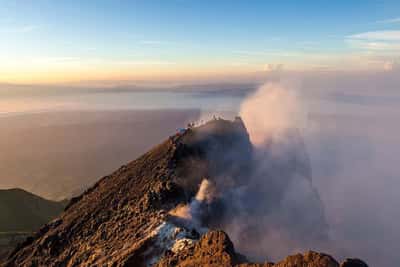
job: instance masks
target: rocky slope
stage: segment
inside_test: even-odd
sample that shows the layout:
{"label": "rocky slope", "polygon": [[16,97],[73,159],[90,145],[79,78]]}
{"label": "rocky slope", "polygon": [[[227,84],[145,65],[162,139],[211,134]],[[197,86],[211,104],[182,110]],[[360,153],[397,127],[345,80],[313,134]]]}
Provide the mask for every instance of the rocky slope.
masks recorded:
{"label": "rocky slope", "polygon": [[[228,204],[235,198],[241,199],[236,193],[241,188],[246,191],[254,173],[254,152],[244,125],[239,118],[234,121],[215,120],[196,128],[187,130],[170,138],[134,161],[122,167],[110,175],[103,178],[83,194],[72,200],[61,216],[44,226],[34,235],[18,246],[4,262],[4,266],[235,266],[318,267],[335,267],[339,265],[332,257],[314,252],[289,257],[275,265],[271,263],[257,264],[248,263],[246,257],[236,252],[233,244],[225,232],[210,229],[227,228],[238,212],[237,206]],[[309,236],[319,236],[324,228],[323,217],[317,210],[318,216],[310,222],[318,231],[310,230]],[[318,199],[312,191],[307,198],[318,207]],[[258,210],[248,211],[239,219],[257,214]],[[354,261],[347,261],[343,266],[363,266]],[[268,201],[264,193],[257,196],[256,201]],[[250,236],[257,237],[248,226],[243,231]],[[265,202],[267,209],[262,212],[268,212],[272,207]],[[243,198],[242,204],[247,204],[247,198]],[[240,248],[243,239],[238,238]],[[284,175],[280,168],[274,166]]]}

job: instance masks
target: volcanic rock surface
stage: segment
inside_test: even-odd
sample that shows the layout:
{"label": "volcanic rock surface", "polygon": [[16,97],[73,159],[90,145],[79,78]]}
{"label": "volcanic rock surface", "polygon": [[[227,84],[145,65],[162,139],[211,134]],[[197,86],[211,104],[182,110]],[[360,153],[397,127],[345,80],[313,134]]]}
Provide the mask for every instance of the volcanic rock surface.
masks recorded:
{"label": "volcanic rock surface", "polygon": [[[19,245],[8,257],[3,266],[240,266],[309,267],[339,267],[338,263],[330,256],[314,252],[291,256],[278,263],[249,263],[248,259],[236,251],[232,242],[226,233],[217,229],[230,220],[231,213],[226,206],[226,202],[219,201],[221,194],[225,191],[245,185],[248,181],[247,175],[251,172],[252,167],[253,149],[243,122],[238,118],[233,121],[214,120],[195,128],[190,128],[179,134],[174,135],[139,158],[123,166],[113,173],[99,180],[94,186],[78,197],[72,199],[61,216],[44,226],[34,235]],[[198,197],[199,186],[205,178],[213,185],[217,192],[212,201],[203,203],[203,198]],[[194,201],[198,210],[185,217],[176,212],[179,207],[190,207]],[[344,262],[342,266],[361,266],[354,260]]]}

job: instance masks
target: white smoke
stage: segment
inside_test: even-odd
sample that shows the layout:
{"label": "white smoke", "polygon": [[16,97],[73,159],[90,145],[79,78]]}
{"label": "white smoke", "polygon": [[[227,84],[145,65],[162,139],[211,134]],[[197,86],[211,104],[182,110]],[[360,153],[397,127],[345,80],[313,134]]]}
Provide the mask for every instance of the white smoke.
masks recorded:
{"label": "white smoke", "polygon": [[282,83],[267,83],[262,86],[253,94],[248,97],[242,104],[240,110],[240,115],[244,122],[249,133],[251,142],[255,145],[261,145],[279,137],[288,129],[301,128],[301,125],[305,122],[304,109],[301,104],[299,97],[295,91],[289,89],[289,86]]}
{"label": "white smoke", "polygon": [[249,135],[252,145],[248,143],[247,137],[236,137],[229,146],[211,146],[208,160],[213,163],[209,178],[202,181],[195,197],[187,205],[181,206],[172,211],[171,215],[181,219],[188,226],[201,233],[206,227],[222,229],[227,232],[239,252],[255,261],[278,260],[286,255],[313,248],[317,244],[325,243],[328,238],[328,229],[319,195],[312,184],[311,166],[302,136],[298,129],[305,127],[305,112],[300,97],[296,94],[295,87],[285,83],[269,83],[260,87],[256,92],[245,99],[240,107],[240,114]]}
{"label": "white smoke", "polygon": [[216,192],[214,187],[211,182],[207,179],[203,179],[201,183],[198,191],[195,197],[195,200],[198,202],[202,202],[211,203],[215,196]]}
{"label": "white smoke", "polygon": [[216,195],[216,189],[212,183],[207,179],[203,179],[199,187],[199,189],[196,195],[193,199],[189,204],[179,206],[170,212],[170,214],[176,217],[184,220],[188,223],[194,228],[200,232],[202,232],[202,223],[201,221],[203,213],[203,206],[211,203],[215,199]]}
{"label": "white smoke", "polygon": [[327,241],[327,226],[324,214],[324,210],[318,193],[313,186],[311,166],[301,132],[306,126],[306,110],[297,91],[297,87],[290,83],[278,82],[271,82],[263,85],[254,93],[246,98],[241,105],[239,114],[244,123],[253,146],[251,170],[246,178],[246,185],[226,193],[227,189],[223,189],[224,202],[230,210],[226,212],[229,218],[222,223],[221,227],[227,231],[239,251],[253,260],[278,260],[286,255],[309,249]]}

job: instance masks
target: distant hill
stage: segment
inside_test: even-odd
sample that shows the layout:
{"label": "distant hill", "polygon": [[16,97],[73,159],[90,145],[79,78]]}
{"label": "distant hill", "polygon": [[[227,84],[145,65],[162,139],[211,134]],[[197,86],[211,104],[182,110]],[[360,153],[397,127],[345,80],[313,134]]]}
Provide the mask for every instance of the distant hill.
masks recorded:
{"label": "distant hill", "polygon": [[50,201],[23,190],[21,189],[9,189],[5,190],[0,190],[0,232],[32,232],[38,230],[43,225],[48,222],[61,213],[64,207],[65,203],[61,202]]}

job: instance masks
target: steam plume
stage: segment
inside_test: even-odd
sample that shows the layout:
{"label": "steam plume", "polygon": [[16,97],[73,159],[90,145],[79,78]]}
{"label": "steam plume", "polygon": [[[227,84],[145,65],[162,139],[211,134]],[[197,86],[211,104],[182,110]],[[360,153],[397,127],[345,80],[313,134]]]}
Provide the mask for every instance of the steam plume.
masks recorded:
{"label": "steam plume", "polygon": [[[236,146],[235,150],[218,153],[222,158],[235,159],[235,162],[245,163],[250,168],[243,168],[238,172],[231,172],[225,163],[218,172],[219,176],[214,178],[218,187],[218,198],[210,222],[213,227],[218,227],[227,231],[239,251],[255,260],[276,260],[293,253],[311,248],[328,241],[328,226],[325,218],[323,206],[318,193],[312,185],[312,174],[310,161],[299,129],[304,126],[305,116],[304,108],[299,97],[289,84],[281,83],[269,83],[260,87],[256,92],[245,99],[240,108],[240,115],[248,132],[252,147],[249,155],[244,146],[238,145],[239,140],[235,142]],[[240,180],[239,184],[230,187],[222,186],[220,180],[233,175],[233,180]],[[225,207],[222,219],[220,206]]]}
{"label": "steam plume", "polygon": [[260,145],[282,135],[287,129],[298,127],[303,120],[303,111],[298,97],[295,92],[288,89],[285,85],[278,83],[267,83],[262,86],[252,95],[247,98],[242,104],[240,110],[240,115],[244,121],[249,134],[251,141],[254,145]]}
{"label": "steam plume", "polygon": [[186,222],[190,224],[191,227],[195,228],[200,232],[202,232],[202,217],[204,212],[204,206],[211,203],[214,199],[216,195],[216,190],[212,183],[207,179],[203,179],[200,185],[197,193],[193,200],[187,205],[179,206],[175,209],[169,213],[174,216],[182,219]]}
{"label": "steam plume", "polygon": [[[224,121],[215,121],[197,130],[197,141],[211,131],[221,132],[225,135],[217,135],[199,142],[199,147],[206,150],[206,154],[209,164],[206,173],[208,179],[203,179],[195,196],[189,204],[176,208],[171,214],[183,220],[200,232],[207,228],[220,228],[228,233],[239,252],[256,261],[277,260],[289,254],[313,248],[327,239],[328,231],[323,206],[318,193],[312,185],[311,166],[302,137],[298,128],[303,122],[303,109],[298,97],[291,88],[283,84],[271,83],[263,86],[255,93],[247,98],[241,106],[240,114],[242,118],[234,121],[234,129],[229,128]],[[188,168],[187,178],[192,177],[197,183],[199,175],[193,168]],[[201,166],[201,160],[192,166]],[[213,139],[223,138],[218,141]]]}

